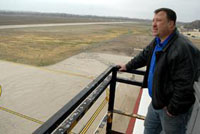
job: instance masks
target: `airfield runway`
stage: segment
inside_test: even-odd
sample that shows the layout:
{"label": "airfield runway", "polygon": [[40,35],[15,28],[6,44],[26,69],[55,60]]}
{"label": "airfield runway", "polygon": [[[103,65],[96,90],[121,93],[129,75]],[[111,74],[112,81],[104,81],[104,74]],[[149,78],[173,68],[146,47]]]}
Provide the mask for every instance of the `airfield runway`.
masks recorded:
{"label": "airfield runway", "polygon": [[136,23],[134,22],[87,22],[83,23],[62,23],[46,24],[32,24],[16,25],[0,25],[0,29],[6,29],[19,28],[23,28],[38,27],[45,27],[60,26],[78,26],[82,25],[80,26],[87,25],[102,25],[117,24],[121,24]]}
{"label": "airfield runway", "polygon": [[[101,73],[110,65],[114,64],[125,63],[131,59],[131,57],[121,56],[108,54],[92,53],[81,53],[54,65],[43,67],[37,67],[21,64],[14,63],[5,61],[0,61],[0,83],[2,86],[2,94],[0,98],[0,134],[30,134],[49,118],[70,100],[95,78]],[[132,86],[123,84],[119,84],[116,95],[116,105],[117,109],[121,109],[127,112],[132,112],[133,108],[137,95],[139,91],[139,87]],[[127,125],[129,121],[129,118],[116,117],[116,123],[114,123],[113,129],[118,129],[118,131],[125,131],[127,127],[123,125]],[[91,129],[86,133],[92,133],[96,128],[99,122],[89,128]],[[79,131],[82,124],[78,124],[78,126],[72,131],[76,133]],[[97,120],[101,121],[101,118],[97,118]],[[101,98],[105,98],[104,94]],[[105,115],[105,112],[100,114]],[[120,121],[124,119],[127,121]],[[101,101],[97,102],[101,104]]]}

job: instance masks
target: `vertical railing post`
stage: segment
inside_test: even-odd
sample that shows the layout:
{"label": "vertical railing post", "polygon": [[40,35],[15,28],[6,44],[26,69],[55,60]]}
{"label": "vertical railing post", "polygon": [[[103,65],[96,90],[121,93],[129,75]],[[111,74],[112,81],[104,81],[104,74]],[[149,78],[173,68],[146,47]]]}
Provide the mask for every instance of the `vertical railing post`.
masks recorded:
{"label": "vertical railing post", "polygon": [[113,112],[114,106],[115,95],[116,83],[117,72],[117,68],[113,68],[112,75],[112,77],[110,85],[110,92],[109,96],[108,111],[108,115],[107,122],[106,133],[109,134],[111,133],[112,129]]}

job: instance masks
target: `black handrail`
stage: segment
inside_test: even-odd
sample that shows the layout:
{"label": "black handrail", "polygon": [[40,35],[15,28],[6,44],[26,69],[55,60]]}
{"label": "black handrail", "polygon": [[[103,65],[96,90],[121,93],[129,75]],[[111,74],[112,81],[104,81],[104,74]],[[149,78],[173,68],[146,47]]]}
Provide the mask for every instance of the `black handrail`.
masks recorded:
{"label": "black handrail", "polygon": [[[113,130],[111,130],[112,126],[112,120],[114,104],[116,82],[120,82],[135,85],[141,86],[143,84],[140,82],[134,81],[126,79],[118,78],[117,77],[117,72],[119,68],[119,66],[111,66],[107,69],[94,80],[77,95],[70,101],[57,112],[49,119],[42,125],[36,130],[32,133],[35,134],[48,134],[52,133],[52,132],[56,134],[69,133],[71,130],[87,111],[103,92],[108,87],[106,86],[110,85],[110,93],[108,111],[107,132],[108,133],[109,133]],[[140,75],[144,75],[144,71],[132,70],[134,71],[130,71],[127,73],[132,73]],[[112,76],[108,75],[112,74]]]}

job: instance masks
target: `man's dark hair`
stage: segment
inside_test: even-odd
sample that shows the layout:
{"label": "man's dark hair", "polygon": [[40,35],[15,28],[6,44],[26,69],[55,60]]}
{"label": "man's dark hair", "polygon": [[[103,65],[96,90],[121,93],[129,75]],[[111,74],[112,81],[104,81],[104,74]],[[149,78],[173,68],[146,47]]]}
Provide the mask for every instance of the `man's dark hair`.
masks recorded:
{"label": "man's dark hair", "polygon": [[156,14],[160,12],[161,11],[162,11],[166,12],[167,16],[167,19],[170,20],[174,21],[174,26],[176,23],[176,21],[177,17],[175,11],[171,10],[173,9],[165,8],[160,8],[154,11],[155,15]]}

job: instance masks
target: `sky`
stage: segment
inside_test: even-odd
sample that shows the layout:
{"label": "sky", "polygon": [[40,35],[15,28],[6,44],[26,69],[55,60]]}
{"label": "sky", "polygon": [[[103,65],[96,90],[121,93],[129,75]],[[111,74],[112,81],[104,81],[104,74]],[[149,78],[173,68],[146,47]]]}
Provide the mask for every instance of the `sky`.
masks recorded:
{"label": "sky", "polygon": [[34,11],[38,12],[59,13],[64,13],[84,15],[110,16],[123,17],[135,18],[144,19],[152,19],[154,15],[154,10],[158,8],[165,7],[173,9],[177,14],[177,20],[183,22],[190,22],[196,20],[200,20],[200,10],[199,6],[200,4],[200,0],[0,0],[0,10],[19,11]]}

